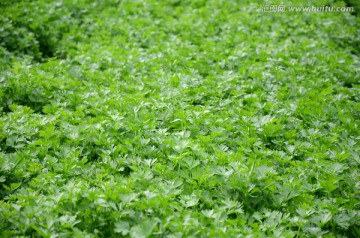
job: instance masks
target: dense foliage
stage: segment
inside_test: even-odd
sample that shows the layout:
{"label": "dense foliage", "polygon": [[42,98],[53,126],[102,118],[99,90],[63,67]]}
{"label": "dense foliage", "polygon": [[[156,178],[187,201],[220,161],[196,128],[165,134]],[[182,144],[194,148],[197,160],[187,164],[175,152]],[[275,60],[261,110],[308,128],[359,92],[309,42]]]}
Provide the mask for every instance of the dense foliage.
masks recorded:
{"label": "dense foliage", "polygon": [[[148,0],[144,1],[124,0],[34,0],[1,0],[0,8],[0,237],[7,237],[312,237],[360,237],[360,124],[360,19],[357,12],[307,13],[261,13],[262,4],[276,4],[280,1],[252,3],[248,1],[222,0]],[[356,1],[287,1],[288,5],[309,5],[358,6]]]}

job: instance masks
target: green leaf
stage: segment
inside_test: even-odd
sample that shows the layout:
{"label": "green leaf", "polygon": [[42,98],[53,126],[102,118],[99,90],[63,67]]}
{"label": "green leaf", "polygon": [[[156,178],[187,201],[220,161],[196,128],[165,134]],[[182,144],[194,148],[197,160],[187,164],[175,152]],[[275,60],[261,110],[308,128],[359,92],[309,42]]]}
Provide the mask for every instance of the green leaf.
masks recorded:
{"label": "green leaf", "polygon": [[116,223],[115,224],[115,230],[113,230],[117,233],[121,233],[123,235],[127,235],[130,231],[130,226],[128,222],[118,222]]}
{"label": "green leaf", "polygon": [[154,220],[145,220],[138,225],[131,228],[130,232],[130,236],[134,238],[144,238],[149,237],[152,233],[158,222]]}

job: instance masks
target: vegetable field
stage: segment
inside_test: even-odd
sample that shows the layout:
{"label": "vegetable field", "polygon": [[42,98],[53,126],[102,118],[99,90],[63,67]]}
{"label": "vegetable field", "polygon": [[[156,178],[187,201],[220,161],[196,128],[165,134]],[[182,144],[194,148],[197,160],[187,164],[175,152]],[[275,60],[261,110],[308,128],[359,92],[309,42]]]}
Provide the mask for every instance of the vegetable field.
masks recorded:
{"label": "vegetable field", "polygon": [[[0,0],[0,237],[165,237],[170,238],[205,237],[360,237],[360,3],[356,0],[290,1],[184,0]],[[351,8],[352,12],[290,12],[288,6],[327,6],[337,8]],[[284,5],[288,8],[279,13],[269,6]]]}

